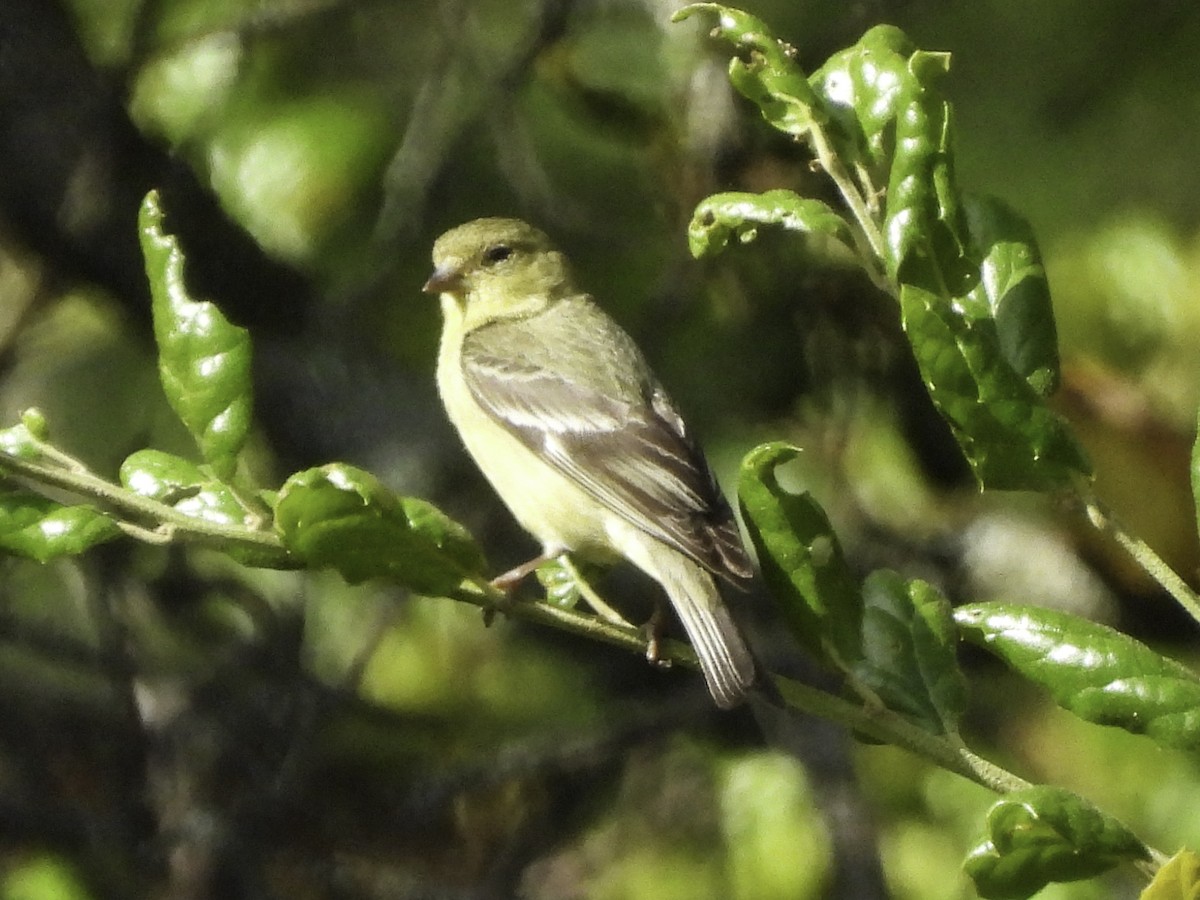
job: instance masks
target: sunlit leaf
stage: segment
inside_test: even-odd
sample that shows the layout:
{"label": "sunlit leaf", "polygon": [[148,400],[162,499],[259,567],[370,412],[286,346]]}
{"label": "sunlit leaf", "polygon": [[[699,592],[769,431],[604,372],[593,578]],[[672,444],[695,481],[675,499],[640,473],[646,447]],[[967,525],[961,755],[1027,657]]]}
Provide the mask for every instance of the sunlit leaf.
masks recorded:
{"label": "sunlit leaf", "polygon": [[970,233],[982,257],[980,282],[973,291],[986,300],[997,329],[1000,351],[1009,365],[1027,381],[1037,394],[1047,397],[1058,387],[1059,361],[1056,324],[1051,303],[1048,283],[1032,228],[1021,216],[997,199],[988,196],[967,199],[965,207]]}
{"label": "sunlit leaf", "polygon": [[694,256],[699,257],[722,251],[732,239],[745,243],[756,238],[758,227],[764,225],[777,226],[790,231],[823,235],[834,239],[852,249],[852,240],[846,221],[822,201],[803,198],[791,191],[779,189],[758,194],[735,192],[712,195],[698,204],[688,229],[689,245]]}
{"label": "sunlit leaf", "polygon": [[17,489],[0,490],[0,549],[42,562],[66,555],[75,555],[120,535],[120,530],[111,519],[90,506],[84,505],[65,506],[41,496]]}
{"label": "sunlit leaf", "polygon": [[152,295],[154,330],[159,352],[158,369],[169,404],[197,441],[203,460],[210,464],[219,478],[231,477],[250,426],[252,407],[250,372],[251,350],[249,333],[227,321],[213,302],[192,300],[184,280],[184,254],[175,237],[163,232],[163,215],[157,192],[150,192],[143,202],[139,218],[139,233]]}
{"label": "sunlit leaf", "polygon": [[1001,350],[997,326],[985,301],[976,295],[948,299],[912,285],[901,286],[901,315],[923,380],[936,407],[949,424],[981,486],[992,489],[1025,490],[1052,490],[1070,487],[1078,476],[1090,472],[1089,464],[1066,424],[1048,407],[1030,384],[1007,363]]}
{"label": "sunlit leaf", "polygon": [[1185,666],[1162,656],[1136,640],[1113,629],[1059,611],[1007,603],[974,603],[957,608],[954,616],[964,637],[997,655],[1023,675],[1046,688],[1060,706],[1093,723],[1120,727],[1131,732],[1148,735],[1164,746],[1195,750],[1200,747],[1200,679]]}
{"label": "sunlit leaf", "polygon": [[122,485],[139,494],[159,501],[191,517],[222,525],[251,525],[255,516],[248,511],[228,485],[214,478],[192,462],[162,451],[148,449],[132,453],[121,466],[119,475]]}
{"label": "sunlit leaf", "polygon": [[775,37],[760,19],[738,9],[713,3],[697,3],[686,6],[674,14],[673,21],[681,21],[698,12],[716,13],[714,34],[731,42],[736,47],[747,52],[748,62],[735,57],[730,63],[729,78],[734,87],[758,106],[764,118],[779,130],[798,137],[806,133],[814,120],[822,121],[825,117],[816,94],[796,62],[794,49]]}
{"label": "sunlit leaf", "polygon": [[836,152],[846,165],[861,164],[884,186],[895,146],[895,123],[901,109],[906,87],[910,83],[909,59],[916,48],[903,32],[894,26],[880,25],[868,30],[856,44],[833,55],[812,75],[810,81],[837,126],[833,134]]}
{"label": "sunlit leaf", "polygon": [[394,494],[368,473],[347,465],[335,463],[297,473],[289,478],[280,491],[276,509],[276,528],[287,549],[310,567],[333,567],[353,584],[370,578],[385,578],[423,593],[437,594],[457,588],[466,577],[483,575],[485,565],[481,552],[466,530],[427,502]]}

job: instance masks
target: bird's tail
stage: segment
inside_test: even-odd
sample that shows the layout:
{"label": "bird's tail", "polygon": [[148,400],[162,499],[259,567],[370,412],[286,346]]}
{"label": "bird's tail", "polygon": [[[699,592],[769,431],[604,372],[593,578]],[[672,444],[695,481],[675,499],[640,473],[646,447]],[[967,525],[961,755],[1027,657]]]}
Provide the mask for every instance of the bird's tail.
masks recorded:
{"label": "bird's tail", "polygon": [[641,536],[638,540],[624,542],[623,550],[629,559],[662,585],[698,657],[709,690],[718,707],[728,709],[742,702],[755,680],[756,669],[754,659],[740,631],[730,614],[713,576],[696,562],[675,550]]}
{"label": "bird's tail", "polygon": [[718,707],[728,709],[741,703],[755,680],[755,663],[740,630],[734,622],[712,575],[690,559],[672,552],[676,559],[673,564],[660,567],[660,580],[698,657],[709,690]]}

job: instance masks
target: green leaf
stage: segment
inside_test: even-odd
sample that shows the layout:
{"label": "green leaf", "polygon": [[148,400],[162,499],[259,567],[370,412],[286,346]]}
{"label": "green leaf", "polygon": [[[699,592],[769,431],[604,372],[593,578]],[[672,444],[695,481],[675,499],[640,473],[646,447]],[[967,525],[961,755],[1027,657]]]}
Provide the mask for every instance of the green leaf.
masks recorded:
{"label": "green leaf", "polygon": [[139,232],[152,294],[154,330],[159,352],[159,373],[168,401],[197,442],[203,459],[211,465],[219,478],[229,478],[236,468],[237,458],[250,428],[252,400],[250,377],[251,349],[249,332],[228,322],[212,302],[191,300],[184,279],[184,254],[175,238],[162,232],[163,214],[156,191],[148,193],[139,213]]}
{"label": "green leaf", "polygon": [[1051,490],[1069,487],[1078,475],[1090,473],[1089,464],[1066,424],[1048,408],[1028,382],[1009,365],[1002,354],[996,323],[985,300],[973,294],[951,300],[906,283],[900,293],[902,320],[928,392],[941,415],[947,420],[981,487],[1012,490]]}
{"label": "green leaf", "polygon": [[214,478],[192,462],[162,451],[147,449],[132,453],[121,466],[119,476],[121,484],[136,493],[160,501],[191,517],[223,525],[252,525],[254,517],[228,485]]}
{"label": "green leaf", "polygon": [[889,174],[884,221],[888,273],[901,283],[912,283],[939,293],[962,294],[978,280],[978,266],[973,258],[954,173],[952,150],[952,109],[936,87],[949,67],[949,54],[914,51],[908,60],[901,90],[895,129],[895,149]]}
{"label": "green leaf", "polygon": [[199,466],[190,461],[166,452],[152,449],[145,449],[131,454],[122,464],[119,471],[119,479],[122,485],[138,494],[170,504],[184,495],[195,492],[200,485],[212,480]]}
{"label": "green leaf", "polygon": [[17,459],[32,460],[41,456],[43,452],[41,445],[47,438],[48,428],[44,417],[39,410],[31,409],[22,413],[22,420],[19,424],[0,431],[0,451]]}
{"label": "green leaf", "polygon": [[465,578],[483,575],[485,564],[480,550],[466,530],[424,500],[396,496],[369,473],[344,464],[336,463],[296,473],[281,488],[276,506],[276,528],[287,549],[311,567],[330,567],[339,571],[348,582],[355,583],[374,578],[386,578],[422,593],[437,594],[456,589]]}
{"label": "green leaf", "polygon": [[1049,883],[1081,880],[1098,875],[1124,861],[1149,859],[1149,852],[1143,843],[1117,820],[1101,812],[1080,797],[1064,790],[1048,787],[1034,787],[1008,795],[992,806],[987,815],[987,835],[965,860],[964,869],[973,880],[978,893],[989,900],[1017,900],[1031,896]]}
{"label": "green leaf", "polygon": [[1034,234],[1028,222],[1001,201],[990,197],[968,198],[964,205],[972,239],[982,255],[981,280],[974,290],[986,302],[997,328],[1000,351],[1006,361],[1041,397],[1049,396],[1059,384],[1059,361],[1056,324],[1051,304],[1049,287]]}
{"label": "green leaf", "polygon": [[1131,732],[1148,735],[1163,746],[1192,750],[1200,749],[1200,678],[1178,662],[1165,658],[1138,641],[1110,628],[1059,611],[1007,603],[974,603],[957,608],[954,617],[964,637],[996,654],[1022,675],[1047,688],[1058,704],[1089,722],[1120,727]]}
{"label": "green leaf", "polygon": [[553,605],[568,609],[575,608],[581,600],[586,601],[580,581],[576,576],[576,572],[591,585],[603,572],[603,567],[571,557],[570,565],[565,565],[561,557],[546,561],[535,570],[535,575],[545,591],[545,599]]}
{"label": "green leaf", "polygon": [[869,169],[877,181],[885,180],[895,147],[895,124],[912,77],[908,61],[916,48],[903,32],[894,26],[881,25],[872,28],[853,46],[835,54],[811,76],[810,81],[836,126],[834,149],[846,165],[860,164]]}
{"label": "green leaf", "polygon": [[722,251],[733,238],[744,244],[754,239],[759,225],[776,225],[791,231],[820,234],[836,239],[849,249],[854,249],[847,222],[822,201],[804,198],[789,190],[777,189],[758,194],[739,192],[722,193],[710,196],[698,204],[688,229],[689,247],[696,258]]}
{"label": "green leaf", "polygon": [[579,584],[574,575],[558,558],[545,562],[535,570],[535,575],[545,591],[546,600],[553,605],[568,609],[574,608],[582,600]]}
{"label": "green leaf", "polygon": [[934,734],[953,734],[966,704],[967,688],[955,655],[957,635],[949,602],[932,586],[921,580],[907,581],[897,573],[881,570],[870,574],[863,587],[863,659],[854,665],[853,672],[860,682],[872,689],[887,706]]}
{"label": "green leaf", "polygon": [[778,484],[775,467],[797,456],[799,449],[783,443],[767,443],[752,450],[742,462],[738,490],[740,506],[749,536],[754,544],[765,581],[795,636],[815,654],[841,667],[862,658],[862,629],[863,601],[847,565],[839,543],[822,508],[808,493],[791,494]]}
{"label": "green leaf", "polygon": [[23,490],[0,490],[0,549],[41,562],[65,555],[75,555],[122,534],[111,519],[87,505],[66,506]]}
{"label": "green leaf", "polygon": [[1200,857],[1193,851],[1184,849],[1171,858],[1158,872],[1150,884],[1139,896],[1139,900],[1200,900]]}
{"label": "green leaf", "polygon": [[710,12],[718,14],[713,36],[723,37],[740,49],[749,51],[749,63],[736,58],[730,62],[729,77],[734,87],[759,107],[764,118],[777,129],[793,136],[801,136],[807,133],[814,121],[824,121],[826,115],[815,92],[794,59],[795,50],[775,37],[761,20],[740,10],[714,3],[695,3],[684,7],[673,15],[672,21],[682,21],[697,12]]}

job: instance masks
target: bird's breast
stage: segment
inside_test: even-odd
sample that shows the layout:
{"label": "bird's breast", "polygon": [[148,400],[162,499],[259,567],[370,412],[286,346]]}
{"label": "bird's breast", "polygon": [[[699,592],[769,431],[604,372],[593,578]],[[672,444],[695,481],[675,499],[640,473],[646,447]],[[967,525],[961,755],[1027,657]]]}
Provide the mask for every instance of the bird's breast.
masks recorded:
{"label": "bird's breast", "polygon": [[472,458],[519,523],[547,549],[566,549],[594,558],[605,559],[613,556],[607,520],[615,515],[581,487],[545,460],[498,422],[477,402],[466,382],[461,363],[462,334],[456,334],[452,321],[448,319],[439,354],[437,373],[438,390],[447,414]]}

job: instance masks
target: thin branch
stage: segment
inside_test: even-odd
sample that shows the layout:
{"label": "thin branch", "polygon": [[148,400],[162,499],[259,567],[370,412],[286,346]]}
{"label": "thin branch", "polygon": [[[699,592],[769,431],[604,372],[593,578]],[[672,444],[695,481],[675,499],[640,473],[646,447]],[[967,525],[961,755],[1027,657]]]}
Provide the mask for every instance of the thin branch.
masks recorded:
{"label": "thin branch", "polygon": [[1181,605],[1196,622],[1200,625],[1200,598],[1187,584],[1146,542],[1132,534],[1099,499],[1087,490],[1077,498],[1087,519],[1096,529],[1112,538],[1165,590]]}
{"label": "thin branch", "polygon": [[68,492],[79,497],[96,502],[106,510],[123,516],[126,521],[117,520],[118,527],[135,537],[155,544],[183,540],[217,546],[226,550],[236,547],[259,554],[266,553],[276,565],[285,566],[290,563],[287,553],[279,539],[274,533],[190,516],[170,506],[107,481],[87,470],[74,467],[65,468],[48,463],[23,459],[0,452],[0,471]]}

